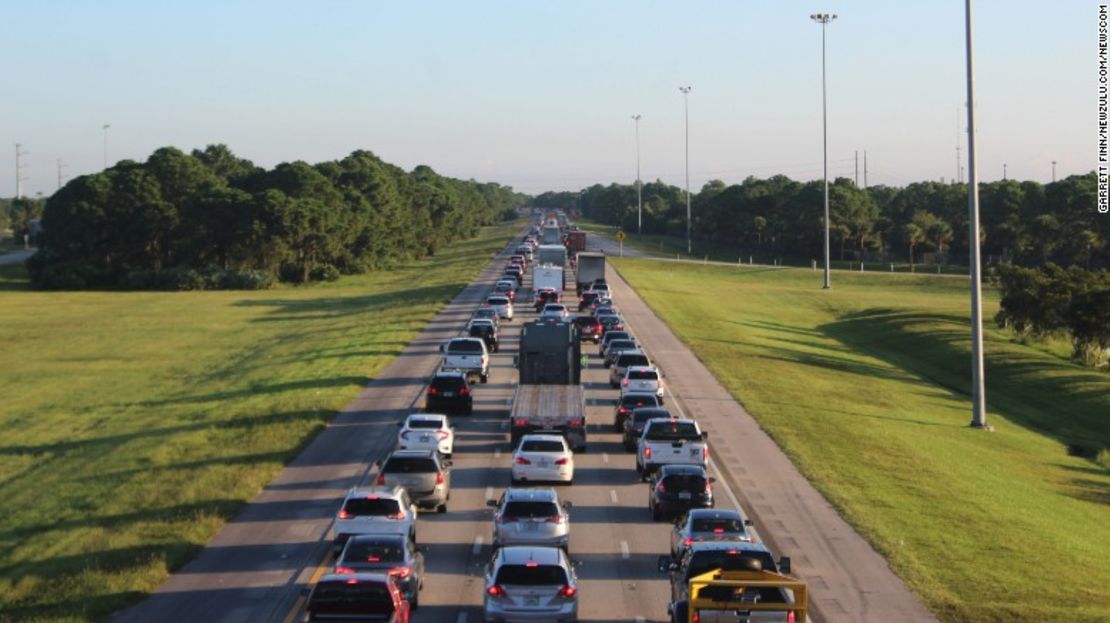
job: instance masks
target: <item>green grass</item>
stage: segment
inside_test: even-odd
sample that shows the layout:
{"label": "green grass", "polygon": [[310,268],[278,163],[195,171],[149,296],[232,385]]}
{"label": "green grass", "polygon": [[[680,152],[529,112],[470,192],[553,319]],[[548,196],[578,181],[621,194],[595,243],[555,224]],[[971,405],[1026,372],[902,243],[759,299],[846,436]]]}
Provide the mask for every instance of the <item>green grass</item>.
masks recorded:
{"label": "green grass", "polygon": [[331,284],[250,292],[129,293],[123,292],[37,292],[28,290],[22,266],[0,267],[0,431],[0,501],[0,620],[99,620],[157,588],[293,458],[341,407],[386,366],[519,228],[517,223],[484,229],[478,238],[447,247],[438,256],[389,271],[345,278]]}
{"label": "green grass", "polygon": [[[832,291],[821,291],[819,276],[808,270],[673,265],[625,258],[612,263],[785,450],[808,478],[881,553],[936,614],[946,621],[1110,621],[1110,472],[1103,463],[1069,455],[1068,444],[1095,450],[1110,447],[1110,376],[1068,362],[1059,344],[1024,345],[991,326],[986,332],[987,395],[993,433],[970,429],[970,347],[966,280],[907,276],[836,274]],[[987,292],[986,317],[997,311],[996,294]]]}

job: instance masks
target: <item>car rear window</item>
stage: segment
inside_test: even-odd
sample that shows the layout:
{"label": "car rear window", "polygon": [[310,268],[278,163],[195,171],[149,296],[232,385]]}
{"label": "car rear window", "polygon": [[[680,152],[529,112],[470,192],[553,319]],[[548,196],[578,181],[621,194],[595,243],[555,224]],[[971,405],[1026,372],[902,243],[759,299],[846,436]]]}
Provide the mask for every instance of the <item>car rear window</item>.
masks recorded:
{"label": "car rear window", "polygon": [[397,500],[386,498],[353,498],[346,501],[344,509],[350,516],[378,516],[395,515],[400,512],[400,505]]}
{"label": "car rear window", "polygon": [[631,380],[658,380],[658,375],[656,371],[652,370],[634,370],[628,372],[628,378]]}
{"label": "car rear window", "polygon": [[534,566],[520,565],[502,565],[499,569],[495,580],[497,584],[521,586],[542,586],[567,585],[567,577],[563,568],[555,565],[538,565]]}
{"label": "car rear window", "polygon": [[440,428],[442,424],[442,420],[438,419],[410,419],[407,426],[412,429],[436,429]]}
{"label": "car rear window", "polygon": [[361,615],[391,615],[394,611],[392,597],[386,585],[379,581],[358,581],[352,584],[349,579],[342,580],[330,580],[319,582],[311,595],[309,609],[326,614],[334,607],[337,613],[357,612]]}
{"label": "car rear window", "polygon": [[621,339],[630,339],[631,335],[625,331],[611,331],[606,334],[605,343],[608,344],[614,340]]}
{"label": "car rear window", "polygon": [[560,515],[558,507],[554,502],[546,501],[510,501],[505,504],[503,515],[508,518],[545,518]]}
{"label": "car rear window", "polygon": [[693,474],[674,474],[663,477],[664,488],[669,491],[685,491],[700,492],[705,490],[706,486],[706,480],[704,476]]}
{"label": "car rear window", "polygon": [[608,315],[604,316],[601,316],[598,318],[600,323],[604,325],[614,325],[621,324],[621,320],[618,316],[612,315]]}
{"label": "car rear window", "polygon": [[671,417],[669,413],[663,410],[655,409],[635,409],[633,412],[632,421],[637,424],[643,424],[652,419],[665,418]]}
{"label": "car rear window", "polygon": [[631,366],[645,366],[650,364],[648,358],[642,354],[622,354],[617,359],[617,367],[624,368]]}
{"label": "car rear window", "polygon": [[561,452],[566,450],[562,441],[546,440],[526,440],[521,445],[521,450],[527,452]]}
{"label": "car rear window", "polygon": [[447,352],[452,353],[473,353],[482,351],[482,346],[480,341],[462,340],[451,341],[447,349]]}
{"label": "car rear window", "polygon": [[581,327],[594,326],[598,325],[599,323],[596,318],[579,316],[580,317],[575,318],[575,324]]}
{"label": "car rear window", "polygon": [[381,538],[367,539],[355,538],[344,551],[342,562],[369,562],[373,563],[382,562],[400,562],[404,560],[404,545],[401,539],[389,539]]}
{"label": "car rear window", "polygon": [[493,327],[488,325],[473,325],[469,331],[469,335],[476,337],[484,336],[493,333]]}
{"label": "car rear window", "polygon": [[433,459],[420,457],[391,457],[382,467],[382,473],[401,473],[405,474],[416,473],[432,473],[438,471],[438,467]]}
{"label": "car rear window", "polygon": [[432,386],[438,390],[452,391],[467,386],[466,381],[461,377],[436,377],[432,382]]}
{"label": "car rear window", "polygon": [[634,341],[627,339],[619,339],[609,342],[608,348],[614,351],[614,352],[622,350],[632,349],[636,348],[636,344]]}
{"label": "car rear window", "polygon": [[626,394],[621,397],[621,405],[627,407],[658,406],[658,401],[656,396],[642,393],[633,393],[631,394]]}
{"label": "car rear window", "polygon": [[700,436],[694,423],[690,422],[678,422],[672,421],[652,424],[646,434],[648,440],[659,441],[699,440]]}
{"label": "car rear window", "polygon": [[697,532],[741,533],[746,531],[742,521],[737,518],[693,518],[691,527],[692,531]]}
{"label": "car rear window", "polygon": [[492,305],[505,305],[509,304],[509,299],[505,297],[489,297],[487,300],[488,303]]}

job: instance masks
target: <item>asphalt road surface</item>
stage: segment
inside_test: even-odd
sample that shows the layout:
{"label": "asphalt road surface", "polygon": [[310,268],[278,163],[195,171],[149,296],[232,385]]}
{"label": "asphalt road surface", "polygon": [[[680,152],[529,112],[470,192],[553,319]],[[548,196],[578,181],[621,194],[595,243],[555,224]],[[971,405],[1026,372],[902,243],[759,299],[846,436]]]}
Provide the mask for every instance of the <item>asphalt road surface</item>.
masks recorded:
{"label": "asphalt road surface", "polygon": [[[373,462],[391,450],[398,420],[421,407],[426,380],[441,360],[438,345],[455,335],[495,281],[514,242],[432,321],[426,330],[191,562],[174,574],[156,594],[113,619],[120,622],[177,621],[299,622],[303,615],[304,589],[328,568],[331,521],[347,488],[368,481]],[[712,452],[725,472],[718,488],[718,506],[742,504],[775,554],[792,556],[797,572],[810,583],[814,619],[832,621],[929,621],[932,617],[878,556],[797,473],[774,444],[612,269],[608,272],[617,302],[633,330],[666,373],[672,397],[667,406],[696,417],[711,434]],[[595,623],[607,621],[665,621],[668,584],[656,570],[656,557],[667,552],[669,524],[652,522],[647,507],[647,487],[635,475],[633,455],[625,452],[611,426],[617,390],[610,389],[595,346],[583,347],[592,357],[584,374],[590,435],[588,452],[576,455],[576,484],[560,489],[561,498],[572,501],[570,554],[578,564],[581,621]],[[512,363],[521,323],[534,317],[529,306],[522,305],[514,322],[503,324],[501,353],[494,355],[490,383],[475,386],[475,414],[452,419],[457,429],[450,505],[447,514],[425,513],[419,518],[421,544],[427,546],[427,576],[415,622],[469,623],[481,622],[482,570],[490,555],[491,513],[484,502],[497,497],[509,482],[508,408],[517,379]]]}

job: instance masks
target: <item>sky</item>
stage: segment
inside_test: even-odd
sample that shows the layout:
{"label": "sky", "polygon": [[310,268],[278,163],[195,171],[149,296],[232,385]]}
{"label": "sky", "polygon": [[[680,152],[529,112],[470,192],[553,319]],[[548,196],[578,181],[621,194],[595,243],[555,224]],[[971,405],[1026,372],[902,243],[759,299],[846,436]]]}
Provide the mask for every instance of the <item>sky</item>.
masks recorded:
{"label": "sky", "polygon": [[[0,197],[16,191],[16,143],[22,144],[25,195],[50,194],[57,188],[59,158],[64,180],[103,169],[105,137],[109,164],[122,159],[144,160],[158,147],[172,145],[187,151],[220,142],[263,167],[294,160],[325,162],[364,148],[406,169],[424,163],[444,175],[503,183],[525,193],[578,189],[597,183],[636,181],[635,114],[640,114],[641,177],[685,185],[684,84],[692,87],[688,100],[690,185],[695,190],[712,178],[732,183],[781,173],[802,181],[822,177],[821,27],[808,18],[815,11],[839,15],[826,29],[829,175],[853,177],[867,152],[867,183],[895,185],[957,177],[957,142],[967,171],[964,0],[850,0],[548,1],[241,1],[0,0],[0,53],[4,66],[0,106]],[[974,19],[979,179],[1019,178],[1050,182],[1054,159],[1058,178],[1094,170],[1096,151],[1096,3],[1085,0],[976,0]]]}

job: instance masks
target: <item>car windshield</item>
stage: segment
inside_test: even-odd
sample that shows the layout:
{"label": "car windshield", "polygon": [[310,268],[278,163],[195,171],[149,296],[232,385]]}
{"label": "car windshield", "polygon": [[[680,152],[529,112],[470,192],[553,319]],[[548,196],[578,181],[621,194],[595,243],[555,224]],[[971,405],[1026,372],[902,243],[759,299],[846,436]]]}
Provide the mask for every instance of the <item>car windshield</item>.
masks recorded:
{"label": "car windshield", "polygon": [[450,353],[478,353],[482,352],[482,347],[481,342],[469,340],[457,340],[450,343],[447,350]]}
{"label": "car windshield", "polygon": [[658,380],[658,375],[656,371],[652,370],[630,370],[627,377],[631,380],[651,380],[653,381]]}
{"label": "car windshield", "polygon": [[351,541],[343,553],[341,562],[356,563],[400,562],[404,560],[404,546],[401,539],[391,539],[379,538],[367,539],[357,538]]}
{"label": "car windshield", "polygon": [[741,519],[728,517],[718,518],[709,517],[703,518],[697,517],[692,520],[691,528],[693,532],[726,533],[742,533],[746,531],[743,523]]}
{"label": "car windshield", "polygon": [[318,583],[309,600],[309,609],[320,614],[357,612],[362,616],[380,617],[384,620],[394,613],[393,600],[386,585],[379,581],[357,581],[345,580],[329,580]]}
{"label": "car windshield", "polygon": [[648,440],[668,441],[700,440],[700,436],[694,423],[690,422],[682,422],[673,421],[669,422],[661,422],[652,424],[645,435]]}
{"label": "car windshield", "polygon": [[562,586],[567,584],[567,576],[562,567],[554,565],[502,565],[499,569],[495,580],[497,584],[504,585],[527,586]]}
{"label": "car windshield", "polygon": [[642,354],[623,354],[618,357],[617,367],[624,368],[631,366],[649,365],[648,358]]}
{"label": "car windshield", "polygon": [[438,471],[438,467],[435,461],[431,458],[417,457],[400,457],[394,456],[389,459],[382,468],[382,473],[400,473],[404,474],[417,473],[433,473]]}
{"label": "car windshield", "polygon": [[346,501],[343,509],[349,516],[379,516],[396,515],[400,513],[400,504],[396,499],[369,497],[371,498],[353,498]]}
{"label": "car windshield", "polygon": [[440,428],[442,424],[442,420],[436,419],[410,419],[407,426],[411,429],[436,429]]}
{"label": "car windshield", "polygon": [[528,452],[561,452],[566,450],[562,441],[548,440],[526,440],[521,445],[521,451]]}
{"label": "car windshield", "polygon": [[669,491],[683,491],[700,492],[705,490],[706,486],[706,480],[704,476],[695,474],[673,474],[664,477],[663,482],[665,489]]}
{"label": "car windshield", "polygon": [[503,516],[507,518],[545,518],[557,516],[560,514],[558,506],[554,502],[548,501],[510,501],[505,504]]}

